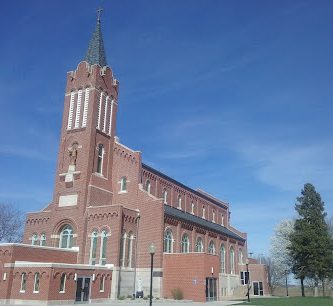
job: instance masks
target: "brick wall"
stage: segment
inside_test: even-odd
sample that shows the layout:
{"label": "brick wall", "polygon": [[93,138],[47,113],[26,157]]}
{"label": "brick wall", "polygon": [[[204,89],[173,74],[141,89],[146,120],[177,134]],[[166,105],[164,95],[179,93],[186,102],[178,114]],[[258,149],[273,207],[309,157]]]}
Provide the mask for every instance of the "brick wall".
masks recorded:
{"label": "brick wall", "polygon": [[178,288],[183,292],[184,299],[188,299],[202,302],[206,301],[206,278],[212,277],[218,279],[219,275],[219,260],[217,255],[212,255],[204,253],[190,253],[184,254],[179,253],[177,254],[164,254],[163,271],[163,276],[164,280],[163,285],[163,297],[172,298],[172,290]]}

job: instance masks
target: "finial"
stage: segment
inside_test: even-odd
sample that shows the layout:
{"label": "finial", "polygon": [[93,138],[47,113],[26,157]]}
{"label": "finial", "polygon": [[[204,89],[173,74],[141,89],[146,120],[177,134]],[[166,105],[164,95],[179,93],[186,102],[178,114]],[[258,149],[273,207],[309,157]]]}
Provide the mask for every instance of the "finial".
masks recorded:
{"label": "finial", "polygon": [[101,22],[100,21],[101,14],[103,10],[102,8],[98,8],[97,11],[97,22]]}

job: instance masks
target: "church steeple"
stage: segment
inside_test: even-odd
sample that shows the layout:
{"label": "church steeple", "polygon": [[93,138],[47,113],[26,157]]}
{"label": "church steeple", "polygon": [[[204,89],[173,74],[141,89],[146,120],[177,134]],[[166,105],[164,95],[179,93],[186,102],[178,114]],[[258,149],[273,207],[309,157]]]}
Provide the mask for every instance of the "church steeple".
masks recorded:
{"label": "church steeple", "polygon": [[100,17],[102,10],[103,9],[98,9],[97,22],[95,30],[89,43],[88,49],[86,55],[84,59],[87,62],[92,65],[94,64],[98,64],[102,67],[107,66],[107,64],[104,46],[101,29],[101,22]]}

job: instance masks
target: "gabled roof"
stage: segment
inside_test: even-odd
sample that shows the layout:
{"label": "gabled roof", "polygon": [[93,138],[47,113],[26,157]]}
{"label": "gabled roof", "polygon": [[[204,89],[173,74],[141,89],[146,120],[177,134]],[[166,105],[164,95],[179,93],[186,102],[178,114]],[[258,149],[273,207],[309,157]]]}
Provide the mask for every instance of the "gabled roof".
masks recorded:
{"label": "gabled roof", "polygon": [[179,209],[171,207],[171,206],[165,204],[164,207],[164,211],[166,215],[173,217],[177,219],[186,221],[195,225],[196,224],[200,225],[202,227],[212,231],[219,234],[235,239],[239,241],[245,242],[244,238],[231,231],[225,227],[220,225],[216,223],[211,222],[201,218],[189,213],[187,213]]}
{"label": "gabled roof", "polygon": [[96,27],[91,39],[89,43],[88,49],[85,57],[84,60],[85,61],[92,65],[94,64],[98,64],[102,67],[107,66],[107,64],[104,46],[101,29],[101,24],[100,19],[98,16]]}

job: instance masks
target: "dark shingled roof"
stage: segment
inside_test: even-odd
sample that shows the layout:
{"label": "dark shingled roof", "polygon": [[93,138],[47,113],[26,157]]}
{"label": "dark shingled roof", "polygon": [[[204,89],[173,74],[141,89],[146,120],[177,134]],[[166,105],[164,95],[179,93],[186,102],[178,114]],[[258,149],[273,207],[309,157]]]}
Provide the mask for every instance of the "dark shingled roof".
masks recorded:
{"label": "dark shingled roof", "polygon": [[245,239],[233,232],[228,229],[227,228],[215,223],[207,221],[207,220],[200,218],[192,214],[188,213],[176,208],[174,208],[168,205],[164,205],[164,211],[166,215],[195,224],[198,224],[203,227],[209,230],[211,230],[219,234],[221,234],[237,240],[245,242]]}
{"label": "dark shingled roof", "polygon": [[86,55],[84,59],[87,62],[92,65],[94,64],[98,64],[102,67],[107,66],[107,62],[106,59],[104,46],[101,29],[100,20],[98,18],[96,28],[89,43],[88,49]]}

